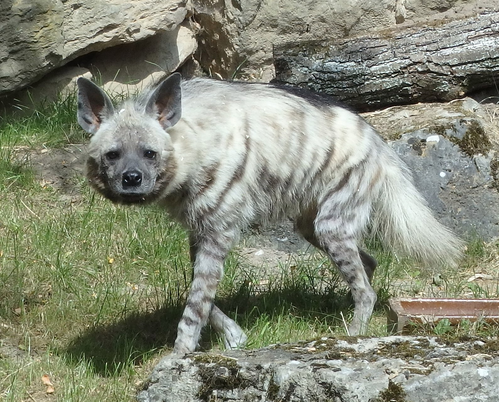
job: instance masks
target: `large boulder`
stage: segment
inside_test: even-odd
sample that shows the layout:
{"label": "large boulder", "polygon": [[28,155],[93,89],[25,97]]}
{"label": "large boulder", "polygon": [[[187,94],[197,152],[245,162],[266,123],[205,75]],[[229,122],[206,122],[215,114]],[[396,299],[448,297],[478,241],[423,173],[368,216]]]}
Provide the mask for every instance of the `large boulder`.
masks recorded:
{"label": "large boulder", "polygon": [[470,98],[466,98],[448,103],[437,104],[431,103],[388,108],[384,110],[363,115],[391,145],[412,170],[416,186],[420,190],[440,221],[468,239],[476,236],[485,240],[490,240],[499,237],[499,128],[494,117],[499,111],[499,105],[482,105]]}
{"label": "large boulder", "polygon": [[489,50],[499,48],[499,11],[481,13],[461,20],[441,21],[437,26],[425,22],[405,27],[398,26],[360,36],[356,38],[326,39],[311,41],[297,41],[284,45],[274,45],[274,60],[276,80],[293,86],[306,87],[317,92],[328,94],[358,110],[374,110],[389,106],[422,102],[448,101],[481,91],[493,95],[497,94],[496,83],[499,79],[499,54]]}
{"label": "large boulder", "polygon": [[261,350],[237,351],[207,354],[195,353],[184,359],[171,359],[167,357],[157,365],[138,397],[139,402],[188,402],[217,401],[221,402],[266,401],[366,402],[403,401],[419,402],[442,401],[492,402],[497,400],[497,383],[499,376],[498,339],[470,339],[465,342],[452,342],[435,338],[394,336],[380,339],[343,339],[328,338],[291,345],[272,346]]}
{"label": "large boulder", "polygon": [[[119,74],[118,82],[122,84],[124,76],[134,84],[144,79],[144,74],[154,63],[164,67],[164,62],[150,61],[148,68],[143,67],[142,47],[156,44],[157,54],[169,58],[171,35],[166,37],[164,32],[173,31],[183,22],[186,29],[177,31],[179,35],[190,36],[199,43],[195,57],[206,73],[224,78],[238,77],[249,80],[268,81],[274,78],[273,48],[289,42],[347,38],[353,40],[360,35],[420,20],[427,23],[432,19],[464,18],[474,13],[497,8],[496,0],[457,0],[438,2],[431,0],[401,0],[320,2],[309,0],[289,0],[277,2],[264,2],[260,0],[215,1],[211,0],[134,0],[126,2],[107,2],[100,0],[85,2],[81,0],[39,0],[34,3],[27,0],[6,0],[0,3],[0,96],[10,94],[34,84],[53,70],[69,64],[83,66],[91,60],[96,62],[103,74]],[[115,61],[108,63],[109,59],[93,54],[111,48]],[[174,55],[165,72],[169,73],[176,63]],[[190,57],[185,51],[179,65]],[[153,72],[153,79],[158,79],[157,70]],[[93,75],[98,80],[105,77]]]}
{"label": "large boulder", "polygon": [[329,40],[360,36],[391,27],[401,23],[410,23],[420,21],[428,23],[432,20],[458,19],[474,15],[480,11],[498,9],[497,0],[455,0],[442,2],[433,0],[395,0],[333,1],[300,0],[274,1],[250,0],[216,1],[193,0],[194,16],[202,29],[199,34],[200,50],[197,56],[203,68],[212,74],[228,78],[235,76],[253,80],[268,81],[275,77],[272,56],[273,47],[298,41]]}
{"label": "large boulder", "polygon": [[203,50],[198,55],[201,65],[212,74],[217,74],[224,78],[229,78],[241,71],[245,71],[245,78],[263,81],[268,81],[273,78],[272,45],[299,40],[343,37],[395,24],[394,0],[368,1],[355,3],[350,1],[324,2],[309,0],[292,0],[276,2],[266,2],[259,0],[241,0],[229,2],[194,0],[193,4],[196,19],[202,28],[199,38]]}
{"label": "large boulder", "polygon": [[69,0],[65,1],[51,0],[39,0],[35,2],[27,0],[3,0],[0,5],[0,95],[20,89],[36,81],[49,72],[82,55],[121,44],[135,42],[175,28],[185,19],[188,11],[187,0],[168,0],[164,1],[146,0],[134,0],[123,2]]}
{"label": "large boulder", "polygon": [[193,55],[197,48],[197,43],[194,32],[190,28],[188,24],[181,24],[172,30],[160,33],[141,41],[117,46],[98,52],[92,53],[79,63],[89,69],[96,81],[100,83],[109,94],[123,95],[134,94],[157,82],[178,68]]}

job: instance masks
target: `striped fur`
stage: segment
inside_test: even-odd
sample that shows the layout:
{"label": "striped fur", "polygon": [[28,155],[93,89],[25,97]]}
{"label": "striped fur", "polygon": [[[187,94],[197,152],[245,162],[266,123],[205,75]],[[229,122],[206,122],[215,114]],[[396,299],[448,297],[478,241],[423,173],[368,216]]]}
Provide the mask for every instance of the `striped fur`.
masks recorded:
{"label": "striped fur", "polygon": [[390,247],[399,249],[428,263],[455,264],[460,255],[461,242],[447,229],[437,222],[413,184],[410,172],[393,151],[363,119],[320,96],[261,84],[230,83],[203,79],[183,80],[175,73],[156,88],[136,99],[128,100],[115,110],[109,98],[96,86],[86,79],[79,79],[78,120],[83,128],[93,134],[89,148],[88,177],[94,188],[112,201],[122,203],[158,202],[189,230],[194,276],[184,313],[179,325],[174,351],[179,354],[194,351],[202,328],[208,322],[225,337],[227,347],[237,347],[246,341],[243,331],[213,304],[217,286],[223,275],[223,263],[241,228],[255,222],[266,222],[289,216],[295,220],[297,228],[310,243],[327,253],[351,289],[355,305],[354,314],[349,330],[352,335],[365,332],[376,298],[370,283],[376,264],[373,258],[358,248],[358,242],[369,224]]}

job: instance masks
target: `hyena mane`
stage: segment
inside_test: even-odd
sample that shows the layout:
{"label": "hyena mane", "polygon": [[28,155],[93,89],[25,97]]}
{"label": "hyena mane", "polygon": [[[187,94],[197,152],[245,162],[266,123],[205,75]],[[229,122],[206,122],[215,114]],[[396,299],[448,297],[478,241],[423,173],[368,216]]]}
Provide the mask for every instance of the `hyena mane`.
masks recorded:
{"label": "hyena mane", "polygon": [[224,337],[227,347],[239,347],[247,339],[241,328],[214,305],[216,287],[222,276],[224,259],[241,229],[252,223],[291,217],[305,239],[328,255],[351,289],[354,302],[354,313],[349,329],[350,335],[364,333],[377,296],[370,284],[377,262],[357,245],[367,226],[371,226],[390,247],[399,249],[428,263],[454,264],[460,256],[461,241],[434,218],[426,203],[414,186],[410,172],[397,155],[362,118],[336,104],[326,97],[294,89],[285,89],[272,85],[224,82],[205,79],[182,80],[179,74],[173,74],[155,88],[136,99],[128,100],[116,109],[103,91],[88,80],[79,79],[78,118],[81,126],[93,135],[89,144],[88,178],[96,190],[114,202],[129,203],[157,202],[188,229],[193,270],[193,280],[175,342],[174,353],[181,354],[195,350],[202,327],[209,321]]}

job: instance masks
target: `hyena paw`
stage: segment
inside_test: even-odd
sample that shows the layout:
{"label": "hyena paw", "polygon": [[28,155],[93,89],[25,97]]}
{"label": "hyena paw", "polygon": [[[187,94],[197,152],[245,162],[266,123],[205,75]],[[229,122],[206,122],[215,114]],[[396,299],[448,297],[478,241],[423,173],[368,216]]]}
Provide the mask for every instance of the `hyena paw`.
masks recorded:
{"label": "hyena paw", "polygon": [[367,322],[363,322],[359,320],[354,317],[354,318],[348,327],[348,335],[351,336],[359,336],[365,335],[367,334],[368,324]]}
{"label": "hyena paw", "polygon": [[235,325],[225,326],[222,336],[224,343],[226,349],[238,349],[244,347],[247,341],[247,336],[241,328],[237,324],[233,323]]}
{"label": "hyena paw", "polygon": [[235,321],[231,319],[222,312],[218,307],[214,305],[211,312],[210,317],[210,322],[212,326],[216,331],[222,338],[226,349],[237,349],[242,347],[246,344],[247,338],[244,332]]}

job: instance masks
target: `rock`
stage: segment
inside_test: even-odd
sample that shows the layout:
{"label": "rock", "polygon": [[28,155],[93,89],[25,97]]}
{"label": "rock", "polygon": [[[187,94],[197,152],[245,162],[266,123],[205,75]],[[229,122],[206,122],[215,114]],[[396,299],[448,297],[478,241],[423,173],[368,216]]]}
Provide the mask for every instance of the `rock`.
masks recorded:
{"label": "rock", "polygon": [[487,241],[499,236],[499,184],[498,180],[499,154],[499,129],[492,116],[499,110],[497,105],[482,106],[468,97],[464,99],[444,104],[422,104],[400,107],[392,107],[379,112],[369,113],[363,115],[391,145],[412,170],[416,185],[427,201],[439,220],[467,239],[478,237]]}
{"label": "rock", "polygon": [[277,345],[258,350],[234,351],[219,353],[195,353],[183,359],[164,358],[155,368],[150,378],[137,398],[139,402],[215,401],[317,401],[367,402],[398,401],[425,402],[450,400],[491,402],[497,400],[497,383],[499,375],[498,339],[481,339],[458,342],[442,341],[437,338],[392,336],[384,338],[362,339],[345,339],[328,338],[291,345]]}
{"label": "rock", "polygon": [[64,66],[46,75],[43,80],[38,82],[28,89],[17,92],[13,97],[5,100],[0,100],[0,105],[6,110],[21,110],[28,113],[40,106],[49,102],[57,101],[59,99],[63,99],[75,93],[76,87],[76,80],[80,77],[84,77],[88,79],[92,79],[92,74],[85,68],[70,66]]}
{"label": "rock", "polygon": [[481,91],[497,94],[497,88],[495,83],[499,78],[499,55],[490,52],[490,48],[498,48],[499,12],[489,12],[456,20],[442,21],[438,24],[425,22],[408,26],[398,26],[352,38],[300,41],[274,46],[274,62],[277,82],[303,87],[330,95],[359,111],[373,110],[395,105],[422,102],[449,101]]}
{"label": "rock", "polygon": [[54,0],[40,0],[35,3],[27,0],[6,0],[0,4],[0,95],[20,89],[34,82],[49,72],[84,54],[124,43],[136,42],[162,32],[172,30],[184,20],[188,11],[187,0],[169,0],[160,2],[151,0],[137,0],[110,3],[102,0],[85,1],[79,0],[58,1]]}
{"label": "rock", "polygon": [[170,31],[163,32],[141,41],[117,46],[98,52],[94,52],[78,61],[77,66],[63,66],[51,72],[38,82],[26,89],[18,92],[14,96],[0,101],[1,105],[7,110],[14,108],[19,110],[34,109],[40,104],[60,98],[64,99],[68,94],[75,93],[77,77],[84,76],[101,84],[108,94],[117,97],[140,92],[141,90],[158,82],[170,73],[178,69],[186,60],[190,60],[197,47],[197,43],[192,30],[185,25],[180,25]]}
{"label": "rock", "polygon": [[344,1],[336,2],[319,2],[311,0],[292,0],[277,2],[264,2],[260,0],[239,0],[231,2],[208,2],[200,0],[193,0],[195,17],[202,28],[199,37],[203,52],[198,55],[198,59],[205,70],[225,78],[229,78],[242,72],[245,78],[262,81],[268,81],[274,77],[274,70],[272,62],[272,47],[277,44],[305,39],[332,38],[343,37],[395,24],[394,4],[392,0],[383,0],[376,2],[353,3]]}
{"label": "rock", "polygon": [[[456,19],[497,8],[496,0],[454,0],[441,3],[433,0],[390,0],[355,2],[320,2],[309,0],[289,0],[278,2],[264,2],[260,0],[238,0],[227,2],[196,0],[169,0],[162,2],[143,0],[110,3],[99,0],[84,2],[80,0],[38,0],[35,5],[27,0],[5,0],[0,5],[0,95],[10,94],[35,83],[48,73],[77,59],[84,64],[87,55],[110,74],[116,72],[116,68],[105,65],[104,57],[89,54],[117,46],[115,53],[121,62],[119,83],[125,78],[134,83],[144,80],[143,68],[135,65],[144,61],[127,55],[142,50],[142,45],[160,44],[163,33],[174,30],[181,22],[189,22],[192,32],[196,33],[199,46],[195,56],[204,72],[225,78],[242,77],[249,80],[270,81],[274,76],[272,49],[285,43],[300,41],[348,38],[354,42],[356,36],[421,20]],[[137,42],[136,47],[125,48],[121,45]],[[142,40],[158,35],[155,39],[147,43]],[[176,64],[174,54],[168,69]],[[165,39],[170,44],[171,36]],[[164,50],[165,45],[157,47]]]}
{"label": "rock", "polygon": [[183,63],[193,55],[197,48],[197,43],[193,31],[185,23],[172,30],[159,33],[147,39],[138,42],[116,46],[90,55],[79,64],[88,68],[96,79],[110,95],[134,94],[155,83],[179,68]]}
{"label": "rock", "polygon": [[239,0],[222,2],[193,0],[195,18],[202,28],[199,35],[201,51],[197,56],[202,67],[213,75],[219,75],[224,78],[241,77],[252,80],[268,81],[275,77],[272,56],[273,48],[287,43],[315,40],[332,40],[344,38],[354,41],[356,36],[369,34],[395,26],[421,21],[429,22],[437,20],[460,19],[488,10],[497,10],[497,0],[451,1],[438,2],[434,0],[390,0],[353,2],[349,1],[336,1],[290,0],[277,2],[257,0]]}

